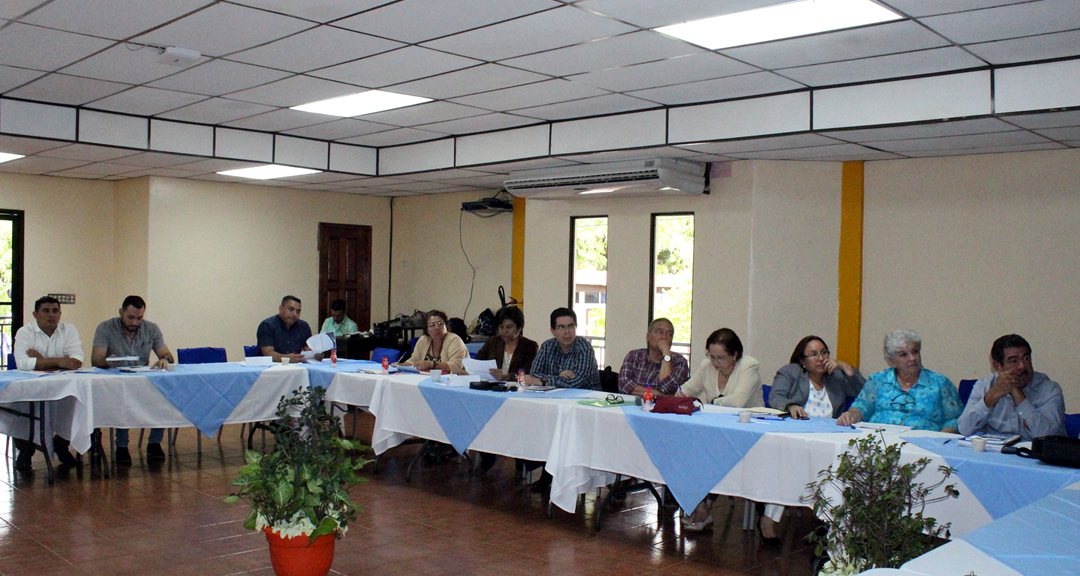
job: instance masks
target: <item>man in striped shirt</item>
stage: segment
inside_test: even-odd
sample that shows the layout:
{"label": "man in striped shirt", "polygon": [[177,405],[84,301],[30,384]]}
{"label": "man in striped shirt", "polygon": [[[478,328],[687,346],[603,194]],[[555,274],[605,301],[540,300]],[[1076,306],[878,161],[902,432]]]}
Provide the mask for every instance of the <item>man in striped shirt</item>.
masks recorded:
{"label": "man in striped shirt", "polygon": [[557,308],[551,313],[550,320],[552,338],[542,343],[532,365],[531,375],[525,376],[525,384],[534,386],[543,385],[565,388],[600,389],[599,374],[594,350],[587,340],[576,335],[576,312],[567,308]]}

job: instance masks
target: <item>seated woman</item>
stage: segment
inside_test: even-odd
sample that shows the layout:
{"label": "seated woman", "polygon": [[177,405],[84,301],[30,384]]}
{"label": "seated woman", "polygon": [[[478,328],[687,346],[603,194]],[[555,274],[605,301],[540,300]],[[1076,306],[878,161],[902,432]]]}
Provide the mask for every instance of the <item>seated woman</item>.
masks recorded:
{"label": "seated woman", "polygon": [[[757,359],[743,355],[743,345],[736,333],[729,328],[722,328],[711,333],[706,341],[707,357],[692,376],[681,388],[677,395],[694,397],[704,403],[740,408],[759,407],[764,406],[762,388]],[[713,522],[711,508],[717,496],[709,494],[689,516],[683,513],[681,521],[685,531],[698,532],[711,528]]]}
{"label": "seated woman", "polygon": [[[832,359],[828,347],[820,337],[811,335],[803,338],[795,347],[790,358],[790,363],[780,368],[775,377],[769,398],[770,407],[789,412],[792,418],[836,418],[842,413],[847,398],[858,396],[866,379],[857,369],[841,361]],[[767,543],[779,543],[775,523],[781,520],[785,508],[781,505],[767,504],[759,521],[759,529],[763,540]]]}
{"label": "seated woman", "polygon": [[489,372],[494,380],[506,381],[515,380],[519,370],[524,370],[525,374],[530,373],[532,363],[538,351],[538,343],[523,336],[524,315],[521,310],[515,307],[503,307],[496,313],[495,320],[499,336],[487,340],[476,356],[476,360],[494,360],[497,367]]}
{"label": "seated woman", "polygon": [[439,310],[431,310],[425,315],[426,333],[418,339],[409,358],[396,364],[413,366],[422,371],[437,369],[447,373],[460,373],[463,369],[463,359],[468,357],[468,351],[462,339],[455,334],[448,332],[447,326],[449,321],[446,313]]}
{"label": "seated woman", "polygon": [[886,334],[884,342],[885,359],[891,367],[870,376],[851,408],[837,418],[837,425],[847,426],[865,420],[869,422],[908,426],[914,429],[956,433],[958,420],[963,408],[955,385],[946,377],[922,367],[921,358],[921,338],[915,331],[898,329]]}

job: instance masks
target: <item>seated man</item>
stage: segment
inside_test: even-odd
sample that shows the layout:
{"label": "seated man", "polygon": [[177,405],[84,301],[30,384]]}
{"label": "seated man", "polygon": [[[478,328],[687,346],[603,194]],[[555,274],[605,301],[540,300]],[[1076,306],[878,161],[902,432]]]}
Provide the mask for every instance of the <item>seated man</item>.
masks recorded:
{"label": "seated man", "polygon": [[[299,318],[301,311],[301,303],[298,297],[288,295],[283,298],[279,307],[279,313],[266,319],[259,324],[257,331],[257,343],[263,356],[271,356],[275,362],[280,362],[283,357],[288,357],[290,362],[303,362],[301,351],[310,350],[306,343],[312,334],[310,327],[307,323]],[[317,354],[316,359],[321,360],[321,354]]]}
{"label": "seated man", "polygon": [[341,299],[334,299],[330,305],[330,317],[326,318],[320,331],[322,333],[332,332],[336,338],[338,338],[359,332],[358,325],[352,320],[346,316],[346,302]]}
{"label": "seated man", "polygon": [[[92,365],[99,368],[108,368],[116,366],[146,366],[150,364],[150,352],[153,351],[157,359],[155,366],[164,370],[171,363],[175,362],[170,350],[165,343],[160,329],[155,323],[144,320],[146,304],[143,298],[132,294],[125,299],[119,312],[120,316],[101,322],[96,329],[92,349]],[[165,429],[155,428],[150,431],[147,447],[147,460],[152,461],[164,461],[165,455],[160,443]],[[132,460],[128,448],[128,429],[115,429],[116,464],[130,464]],[[108,357],[138,357],[137,361],[109,362]]]}
{"label": "seated man", "polygon": [[[58,300],[50,296],[43,296],[36,301],[33,314],[34,320],[22,326],[16,333],[13,352],[18,370],[75,370],[81,368],[84,357],[80,336],[74,326],[60,322],[61,308]],[[31,460],[35,452],[35,446],[26,440],[12,438],[18,453],[15,465],[16,470],[31,470]],[[75,465],[78,461],[69,453],[69,441],[54,435],[53,443],[54,451],[62,464]]]}
{"label": "seated man", "polygon": [[565,388],[578,388],[600,390],[599,374],[594,350],[588,340],[576,336],[576,313],[568,308],[557,308],[550,314],[550,325],[553,338],[542,343],[533,362],[531,374],[525,376],[525,383],[530,386],[543,385]]}
{"label": "seated man", "polygon": [[1025,442],[1045,435],[1065,435],[1064,416],[1065,407],[1061,386],[1042,373],[1033,371],[1030,345],[1022,336],[1011,334],[998,338],[992,345],[990,361],[993,373],[980,379],[975,383],[967,404],[959,420],[958,427],[961,434],[968,435],[983,433],[1019,434]]}
{"label": "seated man", "polygon": [[620,393],[643,396],[647,386],[651,386],[656,395],[674,395],[690,377],[687,360],[680,354],[671,351],[674,332],[673,324],[667,318],[658,318],[651,322],[646,336],[647,348],[631,350],[624,359],[618,381]]}

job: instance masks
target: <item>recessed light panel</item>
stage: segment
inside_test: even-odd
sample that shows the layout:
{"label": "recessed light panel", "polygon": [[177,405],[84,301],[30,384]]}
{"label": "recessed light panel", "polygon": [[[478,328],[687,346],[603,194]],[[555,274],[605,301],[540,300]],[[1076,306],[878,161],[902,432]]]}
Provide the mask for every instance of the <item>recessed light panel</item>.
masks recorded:
{"label": "recessed light panel", "polygon": [[869,0],[801,0],[757,9],[657,28],[655,31],[714,50],[835,30],[901,19],[901,16]]}
{"label": "recessed light panel", "polygon": [[9,153],[0,153],[0,163],[8,162],[9,161],[25,157],[23,155]]}
{"label": "recessed light panel", "polygon": [[294,107],[292,109],[302,111],[342,117],[354,117],[392,109],[400,108],[431,101],[432,99],[377,90],[372,90],[364,92],[318,101]]}
{"label": "recessed light panel", "polygon": [[254,179],[259,180],[264,180],[311,174],[321,172],[317,170],[278,165],[266,165],[256,167],[224,171],[217,173],[221,175]]}

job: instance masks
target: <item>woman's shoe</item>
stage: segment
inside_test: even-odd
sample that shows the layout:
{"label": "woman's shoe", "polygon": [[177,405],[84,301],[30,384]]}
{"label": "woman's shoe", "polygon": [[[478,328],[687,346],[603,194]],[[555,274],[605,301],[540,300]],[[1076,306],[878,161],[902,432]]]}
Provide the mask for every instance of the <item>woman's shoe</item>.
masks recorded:
{"label": "woman's shoe", "polygon": [[705,519],[699,522],[693,522],[689,520],[690,517],[686,515],[682,516],[682,522],[683,530],[687,532],[694,532],[694,533],[706,531],[712,528],[714,521],[711,512]]}

